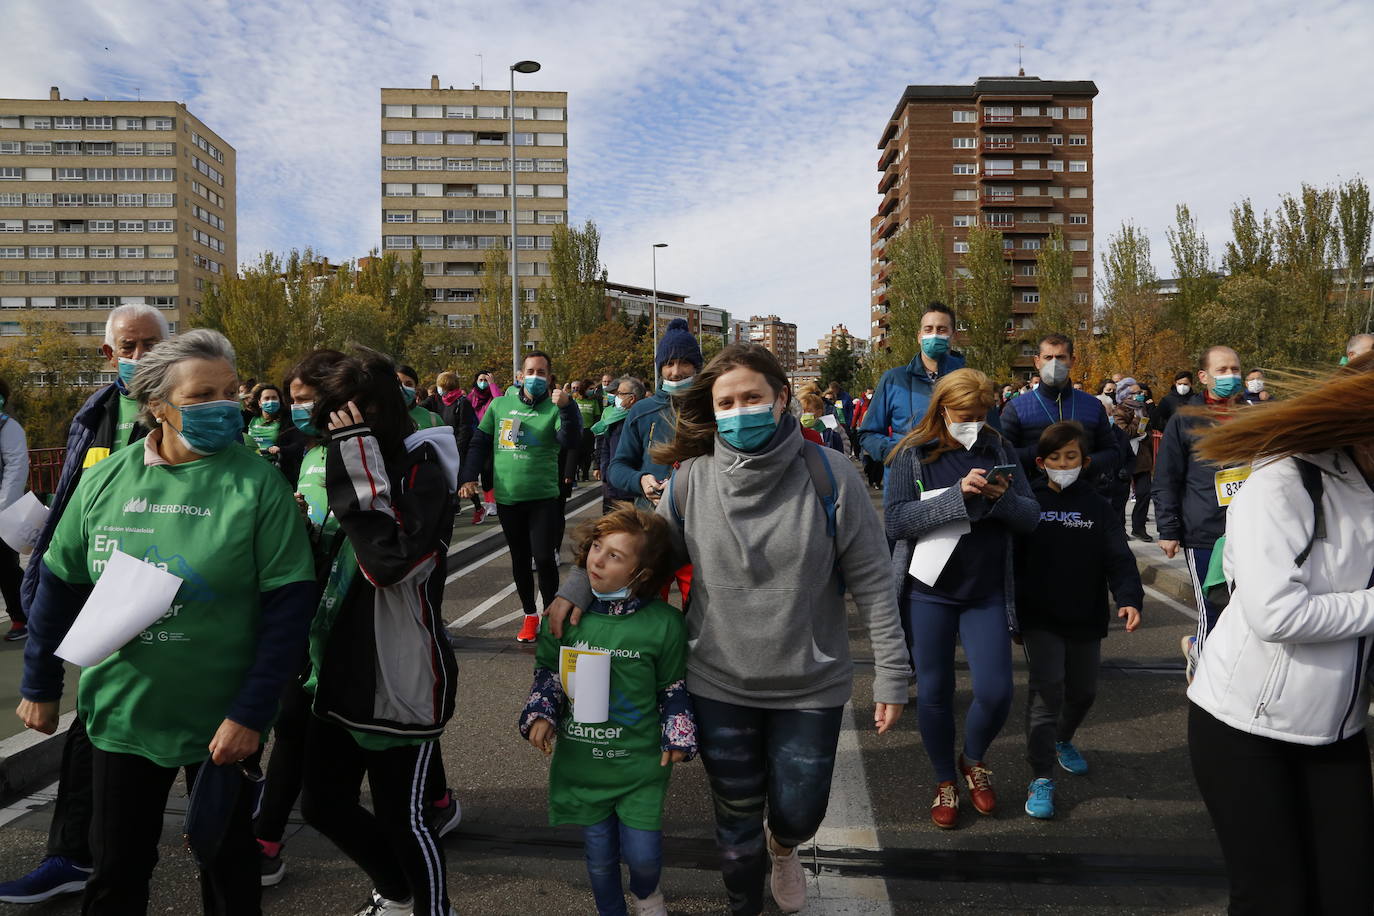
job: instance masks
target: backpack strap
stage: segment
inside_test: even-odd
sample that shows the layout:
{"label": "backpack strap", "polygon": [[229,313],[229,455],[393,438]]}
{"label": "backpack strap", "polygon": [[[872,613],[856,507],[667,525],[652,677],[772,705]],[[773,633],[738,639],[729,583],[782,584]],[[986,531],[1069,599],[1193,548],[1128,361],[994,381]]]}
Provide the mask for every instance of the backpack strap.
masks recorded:
{"label": "backpack strap", "polygon": [[1303,488],[1312,500],[1314,509],[1314,524],[1312,536],[1304,548],[1294,560],[1300,568],[1307,560],[1317,539],[1326,539],[1326,532],[1324,512],[1322,501],[1324,486],[1322,471],[1311,463],[1299,458],[1294,458],[1298,470]]}
{"label": "backpack strap", "polygon": [[[825,447],[817,445],[813,442],[807,442],[808,447],[804,449],[803,455],[813,486],[817,493],[826,516],[826,535],[834,542],[837,536],[837,508],[836,501],[837,483],[832,469],[824,453]],[[838,548],[836,548],[833,567],[837,580],[839,593],[843,595],[846,587],[844,577],[839,562]]]}
{"label": "backpack strap", "polygon": [[689,485],[689,475],[691,466],[697,458],[693,457],[682,461],[674,471],[669,480],[669,497],[674,516],[680,530],[685,525],[685,511]]}

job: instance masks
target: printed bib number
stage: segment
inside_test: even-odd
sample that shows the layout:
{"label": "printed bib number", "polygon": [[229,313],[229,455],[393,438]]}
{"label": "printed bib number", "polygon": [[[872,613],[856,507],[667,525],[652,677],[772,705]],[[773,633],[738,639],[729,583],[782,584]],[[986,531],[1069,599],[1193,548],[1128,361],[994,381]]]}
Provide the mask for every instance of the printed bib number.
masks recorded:
{"label": "printed bib number", "polygon": [[1214,480],[1216,494],[1219,507],[1227,507],[1242,488],[1251,473],[1251,466],[1245,466],[1227,469],[1216,472]]}
{"label": "printed bib number", "polygon": [[520,421],[515,418],[505,418],[500,420],[498,444],[500,448],[509,449],[517,449],[518,445]]}

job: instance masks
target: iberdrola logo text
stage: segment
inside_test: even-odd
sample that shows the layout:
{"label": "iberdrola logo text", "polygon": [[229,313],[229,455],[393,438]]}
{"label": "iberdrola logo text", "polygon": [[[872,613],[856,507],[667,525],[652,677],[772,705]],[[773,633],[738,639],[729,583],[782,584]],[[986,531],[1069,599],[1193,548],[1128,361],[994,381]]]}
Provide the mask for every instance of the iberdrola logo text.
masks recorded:
{"label": "iberdrola logo text", "polygon": [[126,502],[123,507],[123,512],[127,514],[136,513],[175,514],[208,517],[212,516],[212,510],[206,507],[195,506],[183,504],[150,504],[146,498],[140,497],[135,497]]}

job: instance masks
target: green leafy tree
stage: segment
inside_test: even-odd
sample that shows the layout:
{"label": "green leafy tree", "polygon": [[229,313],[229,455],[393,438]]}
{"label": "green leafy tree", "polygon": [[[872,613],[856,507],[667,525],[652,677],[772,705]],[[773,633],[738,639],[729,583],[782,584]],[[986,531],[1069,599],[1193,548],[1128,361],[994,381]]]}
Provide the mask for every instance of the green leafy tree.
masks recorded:
{"label": "green leafy tree", "polygon": [[580,229],[558,225],[553,228],[549,284],[541,292],[542,327],[545,348],[558,363],[577,340],[602,325],[605,320],[605,296],[606,270],[599,260],[600,233],[594,222],[588,220]]}
{"label": "green leafy tree", "polygon": [[1200,340],[1199,329],[1216,297],[1220,281],[1212,262],[1207,240],[1187,206],[1180,204],[1175,210],[1176,225],[1166,232],[1179,292],[1165,308],[1165,319],[1170,326],[1182,332],[1186,346],[1193,351],[1207,345]]}
{"label": "green leafy tree", "polygon": [[993,378],[1003,378],[1009,374],[1015,346],[1009,335],[1009,328],[1012,317],[1011,267],[1003,256],[1003,236],[999,230],[973,226],[968,233],[969,250],[963,263],[969,274],[962,280],[960,313],[967,326],[967,358],[969,366],[979,369]]}
{"label": "green leafy tree", "polygon": [[42,320],[21,320],[21,335],[10,340],[0,351],[0,375],[10,384],[11,394],[3,409],[23,425],[30,448],[50,448],[63,446],[71,419],[94,389],[94,373],[109,369],[100,353],[81,344],[62,322]]}
{"label": "green leafy tree", "polygon": [[1163,379],[1169,370],[1168,362],[1176,359],[1166,346],[1166,342],[1177,343],[1181,336],[1168,329],[1157,287],[1157,278],[1152,264],[1149,239],[1143,230],[1128,222],[1109,238],[1100,274],[1099,291],[1102,306],[1099,320],[1105,337],[1099,348],[1105,356],[1103,367],[1138,375],[1147,373]]}
{"label": "green leafy tree", "polygon": [[1343,330],[1333,320],[1332,288],[1338,238],[1335,216],[1336,193],[1332,190],[1303,184],[1298,195],[1284,195],[1280,201],[1274,231],[1276,264],[1285,312],[1295,333],[1292,342],[1291,359],[1295,362],[1317,361],[1329,353]]}
{"label": "green leafy tree", "polygon": [[1267,212],[1260,217],[1256,216],[1251,202],[1248,198],[1231,209],[1232,241],[1227,243],[1223,260],[1224,272],[1231,277],[1244,274],[1262,276],[1267,275],[1273,265],[1273,226],[1271,218]]}
{"label": "green leafy tree", "polygon": [[886,364],[895,366],[909,362],[920,349],[920,332],[921,320],[931,302],[937,301],[949,304],[953,301],[943,230],[935,226],[933,219],[927,215],[898,232],[888,243],[884,251],[890,265],[887,281],[887,295],[889,304]]}
{"label": "green leafy tree", "polygon": [[848,391],[854,383],[855,377],[859,369],[859,361],[853,350],[849,336],[842,334],[832,342],[830,349],[819,366],[819,385],[823,391],[833,382],[837,383],[841,389]]}
{"label": "green leafy tree", "polygon": [[1073,256],[1065,244],[1062,229],[1057,225],[1052,228],[1050,237],[1036,255],[1038,286],[1040,300],[1035,315],[1035,331],[1038,338],[1054,332],[1072,338],[1077,332],[1085,310],[1074,301],[1073,278]]}
{"label": "green leafy tree", "polygon": [[[479,311],[476,321],[473,336],[475,363],[491,367],[511,367],[512,336],[511,289],[508,260],[504,251],[494,249],[487,251],[479,296]],[[522,302],[522,325],[529,325],[525,309],[530,304]],[[520,290],[522,297],[524,292],[522,283]]]}
{"label": "green leafy tree", "polygon": [[1339,237],[1342,267],[1343,307],[1345,314],[1345,334],[1369,330],[1374,309],[1374,289],[1367,305],[1360,302],[1359,294],[1363,280],[1364,266],[1371,242],[1371,204],[1369,188],[1364,179],[1356,177],[1341,184],[1337,190],[1336,208],[1339,220]]}

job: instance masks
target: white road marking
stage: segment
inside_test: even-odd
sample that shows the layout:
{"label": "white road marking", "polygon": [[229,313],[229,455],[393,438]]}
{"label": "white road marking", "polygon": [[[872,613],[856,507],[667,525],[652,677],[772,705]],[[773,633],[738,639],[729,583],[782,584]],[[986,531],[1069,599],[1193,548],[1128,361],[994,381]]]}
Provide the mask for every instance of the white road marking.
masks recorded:
{"label": "white road marking", "polygon": [[496,628],[510,623],[525,616],[523,609],[521,609],[498,618],[483,624],[480,629],[487,630]]}
{"label": "white road marking", "polygon": [[479,617],[496,604],[515,592],[516,584],[512,583],[478,605],[472,610],[448,625],[448,629],[459,629]]}
{"label": "white road marking", "polygon": [[1152,586],[1144,585],[1144,591],[1155,600],[1177,611],[1191,620],[1196,620],[1198,615],[1195,609],[1183,604]]}
{"label": "white road marking", "polygon": [[55,800],[58,788],[58,782],[54,783],[0,810],[0,827],[3,827],[29,813],[33,810]]}

